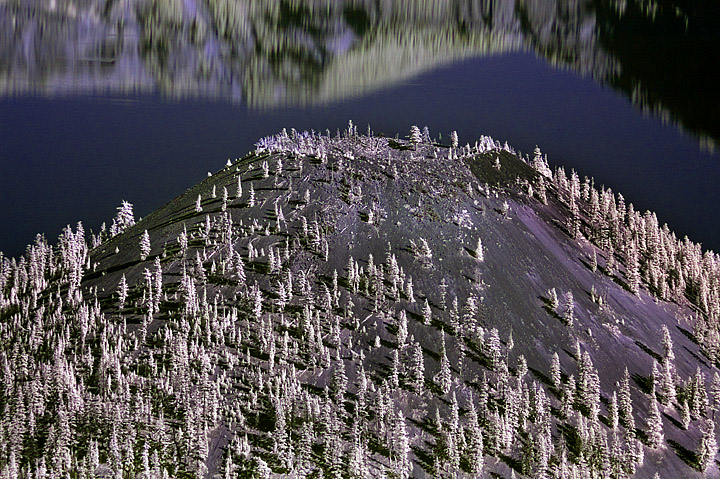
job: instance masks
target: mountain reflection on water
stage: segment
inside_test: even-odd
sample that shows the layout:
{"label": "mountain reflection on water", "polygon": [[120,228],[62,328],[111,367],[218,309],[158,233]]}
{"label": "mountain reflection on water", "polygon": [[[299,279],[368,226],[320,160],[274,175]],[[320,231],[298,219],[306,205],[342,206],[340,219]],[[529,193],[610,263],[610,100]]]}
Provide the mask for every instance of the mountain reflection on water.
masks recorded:
{"label": "mountain reflection on water", "polygon": [[710,150],[720,141],[720,96],[717,91],[720,9],[715,2],[644,0],[601,1],[493,0],[314,0],[0,0],[0,95],[42,94],[52,96],[79,93],[125,93],[160,92],[169,98],[214,98],[260,108],[327,103],[389,86],[422,72],[460,59],[523,50],[534,51],[557,67],[569,68],[622,92],[636,105],[694,134]]}

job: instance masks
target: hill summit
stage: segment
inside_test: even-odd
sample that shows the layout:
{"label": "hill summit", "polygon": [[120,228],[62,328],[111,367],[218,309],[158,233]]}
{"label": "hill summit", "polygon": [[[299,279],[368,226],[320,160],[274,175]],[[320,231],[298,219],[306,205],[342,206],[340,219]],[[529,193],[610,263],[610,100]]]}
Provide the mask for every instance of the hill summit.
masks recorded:
{"label": "hill summit", "polygon": [[22,259],[3,258],[0,273],[0,462],[1,477],[534,477],[717,477],[715,416],[720,406],[717,317],[720,310],[720,258],[686,239],[679,240],[650,213],[640,214],[619,195],[559,168],[552,171],[539,149],[529,158],[487,136],[461,147],[454,132],[445,146],[414,126],[407,139],[359,134],[352,122],[344,132],[285,132],[259,140],[255,151],[233,162],[137,223],[129,203],[124,203],[109,230],[86,236],[81,224],[65,230],[54,247],[39,236]]}

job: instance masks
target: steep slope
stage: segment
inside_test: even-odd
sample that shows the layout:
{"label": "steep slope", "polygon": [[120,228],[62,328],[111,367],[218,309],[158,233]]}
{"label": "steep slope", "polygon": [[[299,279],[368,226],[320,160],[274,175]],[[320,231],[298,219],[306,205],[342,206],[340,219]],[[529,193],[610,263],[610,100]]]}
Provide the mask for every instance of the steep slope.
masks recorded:
{"label": "steep slope", "polygon": [[451,476],[457,473],[495,477],[566,477],[604,474],[614,477],[697,477],[716,474],[713,418],[720,399],[717,357],[718,260],[688,241],[679,241],[650,214],[639,215],[619,197],[560,169],[552,173],[538,150],[533,158],[520,159],[512,149],[484,136],[473,146],[445,147],[414,130],[410,141],[361,135],[351,126],[336,136],[291,132],[259,140],[256,151],[226,167],[134,225],[126,205],[110,230],[92,238],[89,250],[81,230],[67,230],[53,249],[40,238],[21,261],[4,259],[0,287],[2,470],[10,477],[41,468],[84,478],[92,473],[184,477],[295,475],[301,477]]}

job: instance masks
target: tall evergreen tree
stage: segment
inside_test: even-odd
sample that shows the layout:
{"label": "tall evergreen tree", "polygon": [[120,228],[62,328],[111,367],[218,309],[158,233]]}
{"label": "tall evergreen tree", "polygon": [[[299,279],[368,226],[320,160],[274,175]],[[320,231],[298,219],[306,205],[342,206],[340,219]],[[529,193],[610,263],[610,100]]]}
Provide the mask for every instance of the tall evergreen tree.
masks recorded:
{"label": "tall evergreen tree", "polygon": [[715,422],[709,419],[705,421],[705,423],[702,432],[703,434],[697,451],[698,465],[705,474],[713,464],[717,453],[717,445],[715,433]]}
{"label": "tall evergreen tree", "polygon": [[663,425],[662,418],[658,406],[658,402],[653,394],[651,394],[650,403],[650,409],[648,413],[647,426],[648,426],[647,435],[649,448],[650,447],[654,449],[662,447],[664,440]]}
{"label": "tall evergreen tree", "polygon": [[142,235],[140,242],[140,260],[145,261],[149,255],[151,251],[151,247],[149,234],[147,230],[145,230]]}

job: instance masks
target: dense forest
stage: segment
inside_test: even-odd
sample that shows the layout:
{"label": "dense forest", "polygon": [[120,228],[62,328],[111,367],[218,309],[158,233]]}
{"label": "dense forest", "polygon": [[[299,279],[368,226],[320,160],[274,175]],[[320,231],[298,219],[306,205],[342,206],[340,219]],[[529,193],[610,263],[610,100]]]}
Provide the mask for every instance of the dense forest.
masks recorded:
{"label": "dense forest", "polygon": [[620,195],[573,171],[551,167],[539,148],[529,157],[486,136],[463,146],[454,132],[446,141],[414,126],[405,138],[360,134],[352,122],[344,132],[285,132],[259,140],[254,152],[236,160],[141,221],[135,219],[131,203],[123,202],[110,226],[92,234],[80,223],[65,230],[54,245],[39,235],[22,258],[0,258],[0,474],[2,478],[177,477],[457,477],[697,477],[718,475],[715,417],[720,405],[718,314],[720,310],[720,257],[685,238],[678,238],[650,212],[640,213]]}

